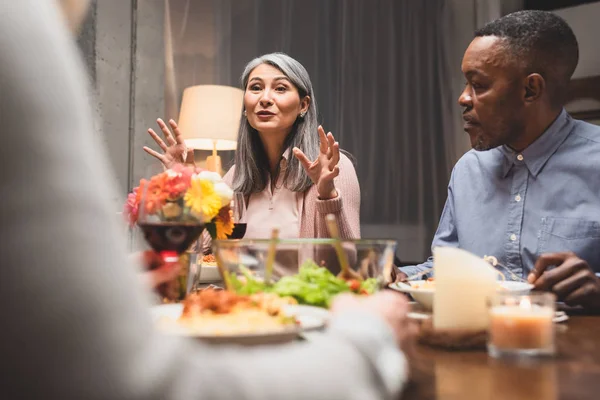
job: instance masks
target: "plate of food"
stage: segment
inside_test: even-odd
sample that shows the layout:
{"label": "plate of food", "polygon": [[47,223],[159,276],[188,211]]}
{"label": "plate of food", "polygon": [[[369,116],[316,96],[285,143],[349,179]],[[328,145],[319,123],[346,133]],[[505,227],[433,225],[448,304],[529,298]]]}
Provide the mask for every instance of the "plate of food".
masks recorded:
{"label": "plate of food", "polygon": [[215,344],[224,343],[246,345],[276,344],[288,342],[297,338],[299,334],[305,331],[324,328],[328,318],[328,311],[317,308],[299,305],[292,297],[283,297],[270,293],[258,293],[250,295],[242,295],[224,290],[206,289],[187,296],[183,303],[158,305],[151,309],[151,314],[158,329],[164,333],[192,337],[202,341]]}
{"label": "plate of food", "polygon": [[[433,277],[426,280],[417,280],[406,282],[397,282],[389,285],[390,288],[401,292],[410,294],[416,302],[420,304],[425,310],[432,310],[435,290],[435,281]],[[512,281],[498,281],[498,292],[505,292],[517,295],[529,293],[533,287],[533,285],[526,282]]]}

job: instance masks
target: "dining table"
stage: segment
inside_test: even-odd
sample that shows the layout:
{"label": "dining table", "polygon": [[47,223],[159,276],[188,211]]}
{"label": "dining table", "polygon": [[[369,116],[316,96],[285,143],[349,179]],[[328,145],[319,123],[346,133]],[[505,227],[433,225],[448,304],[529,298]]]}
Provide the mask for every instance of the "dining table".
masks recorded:
{"label": "dining table", "polygon": [[434,400],[487,400],[538,400],[571,399],[575,400],[600,399],[600,314],[591,315],[579,310],[566,311],[570,318],[564,322],[555,324],[556,354],[552,357],[497,359],[490,357],[484,349],[467,351],[455,351],[434,347],[416,342],[405,349],[410,365],[410,374],[408,382],[400,398],[404,400]]}

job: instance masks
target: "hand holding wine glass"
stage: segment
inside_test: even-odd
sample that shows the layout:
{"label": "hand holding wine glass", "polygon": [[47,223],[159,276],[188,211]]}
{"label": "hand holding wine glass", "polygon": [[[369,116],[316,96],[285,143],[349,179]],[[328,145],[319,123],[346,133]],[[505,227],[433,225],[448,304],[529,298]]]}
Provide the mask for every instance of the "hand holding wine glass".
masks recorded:
{"label": "hand holding wine glass", "polygon": [[138,255],[141,259],[143,268],[145,269],[144,275],[152,288],[156,289],[161,285],[173,280],[179,275],[182,267],[178,261],[172,262],[166,262],[161,255],[152,250],[147,250]]}
{"label": "hand holding wine glass", "polygon": [[159,258],[161,262],[154,262],[146,274],[163,299],[174,301],[182,299],[187,291],[187,277],[189,261],[186,251],[199,237],[205,226],[204,220],[192,214],[186,197],[191,187],[195,169],[178,164],[167,171],[163,171],[163,167],[158,164],[154,164],[146,170],[149,179],[140,180],[140,185],[134,192],[139,199],[135,221],[142,231],[146,241],[155,252],[155,258]]}

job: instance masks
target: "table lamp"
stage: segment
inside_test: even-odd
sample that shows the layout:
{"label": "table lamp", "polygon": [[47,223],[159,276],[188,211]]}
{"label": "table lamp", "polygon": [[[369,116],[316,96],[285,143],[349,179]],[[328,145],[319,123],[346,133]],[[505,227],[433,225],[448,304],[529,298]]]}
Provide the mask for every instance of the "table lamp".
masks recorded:
{"label": "table lamp", "polygon": [[211,171],[221,173],[221,159],[217,154],[217,150],[236,150],[237,138],[243,106],[243,90],[234,87],[214,85],[198,85],[189,87],[184,90],[178,124],[182,133],[183,138],[188,148],[203,150],[212,150],[212,155],[206,158],[206,168]]}

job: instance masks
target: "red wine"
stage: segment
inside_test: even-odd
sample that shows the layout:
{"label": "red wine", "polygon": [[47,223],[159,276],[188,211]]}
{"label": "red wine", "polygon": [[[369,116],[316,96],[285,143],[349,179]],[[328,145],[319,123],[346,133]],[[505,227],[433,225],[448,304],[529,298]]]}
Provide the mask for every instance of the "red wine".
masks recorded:
{"label": "red wine", "polygon": [[235,222],[234,227],[232,234],[228,236],[228,239],[242,239],[244,236],[246,232],[247,224],[245,223],[236,223]]}
{"label": "red wine", "polygon": [[204,224],[168,223],[138,223],[143,232],[146,240],[151,247],[157,252],[170,251],[174,251],[181,254],[187,250],[195,240],[197,240],[204,229]]}

